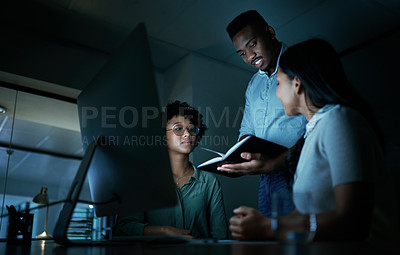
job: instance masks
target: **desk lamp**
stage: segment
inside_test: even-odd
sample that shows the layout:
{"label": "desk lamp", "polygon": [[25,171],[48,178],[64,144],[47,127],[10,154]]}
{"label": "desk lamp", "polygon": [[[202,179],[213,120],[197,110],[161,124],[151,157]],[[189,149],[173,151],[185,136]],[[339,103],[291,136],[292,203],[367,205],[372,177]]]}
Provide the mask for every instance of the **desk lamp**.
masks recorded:
{"label": "desk lamp", "polygon": [[46,205],[46,216],[45,221],[44,232],[36,236],[36,238],[41,239],[52,239],[53,237],[49,234],[47,232],[48,211],[49,198],[47,192],[47,187],[43,186],[41,189],[41,192],[33,198],[33,202],[38,203],[36,204]]}

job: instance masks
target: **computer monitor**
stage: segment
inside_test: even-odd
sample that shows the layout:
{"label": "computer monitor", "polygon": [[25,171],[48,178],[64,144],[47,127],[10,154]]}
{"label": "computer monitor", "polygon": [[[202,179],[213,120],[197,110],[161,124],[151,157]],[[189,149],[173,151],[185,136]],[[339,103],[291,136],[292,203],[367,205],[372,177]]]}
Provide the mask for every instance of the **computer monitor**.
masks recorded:
{"label": "computer monitor", "polygon": [[165,128],[163,128],[162,117],[154,75],[150,51],[144,24],[139,24],[116,53],[78,97],[78,105],[80,124],[83,144],[86,152],[80,168],[73,182],[68,198],[70,202],[66,203],[60,214],[54,235],[62,239],[72,210],[78,201],[83,182],[87,172],[91,196],[94,203],[96,216],[108,216],[118,214],[124,214],[176,205],[176,196],[167,148],[165,141]]}

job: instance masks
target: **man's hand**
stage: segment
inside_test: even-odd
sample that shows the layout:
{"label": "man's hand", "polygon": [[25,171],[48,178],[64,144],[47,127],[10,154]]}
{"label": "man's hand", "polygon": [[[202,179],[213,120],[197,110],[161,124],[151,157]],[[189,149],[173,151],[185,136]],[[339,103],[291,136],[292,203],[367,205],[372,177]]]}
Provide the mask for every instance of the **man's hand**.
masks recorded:
{"label": "man's hand", "polygon": [[253,208],[242,206],[235,209],[234,212],[237,215],[230,218],[230,229],[232,233],[232,237],[238,240],[265,240],[274,238],[274,235],[270,227],[270,220],[260,213],[260,212]]}
{"label": "man's hand", "polygon": [[282,170],[285,166],[285,159],[287,151],[274,158],[272,158],[266,154],[260,153],[251,153],[245,152],[241,153],[241,157],[249,161],[241,163],[233,164],[225,164],[217,168],[216,170],[230,173],[234,173],[254,175],[259,174],[271,174],[276,173]]}

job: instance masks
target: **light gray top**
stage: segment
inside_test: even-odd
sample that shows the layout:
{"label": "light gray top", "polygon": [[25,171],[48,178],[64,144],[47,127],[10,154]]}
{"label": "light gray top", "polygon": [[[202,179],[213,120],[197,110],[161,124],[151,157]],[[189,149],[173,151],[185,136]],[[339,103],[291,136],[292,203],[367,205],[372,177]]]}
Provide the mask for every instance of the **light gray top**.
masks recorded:
{"label": "light gray top", "polygon": [[[372,226],[371,237],[377,236],[384,237],[394,233],[397,220],[396,216],[397,212],[393,195],[393,188],[389,174],[385,167],[383,154],[379,145],[378,140],[366,119],[356,111],[347,107],[336,105],[327,105],[314,115],[307,126],[306,138],[297,167],[293,189],[294,192],[308,192],[312,193],[314,206],[317,213],[335,209],[334,187],[340,184],[356,182],[373,182],[375,190],[374,213]],[[295,204],[299,209],[303,206]]]}

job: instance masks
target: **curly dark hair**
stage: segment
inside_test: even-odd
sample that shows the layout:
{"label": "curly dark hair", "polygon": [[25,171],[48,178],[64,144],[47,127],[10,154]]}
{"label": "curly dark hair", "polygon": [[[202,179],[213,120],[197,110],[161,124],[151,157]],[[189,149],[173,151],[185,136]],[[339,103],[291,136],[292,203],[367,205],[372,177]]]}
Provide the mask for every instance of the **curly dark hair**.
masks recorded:
{"label": "curly dark hair", "polygon": [[165,127],[168,122],[171,119],[176,116],[182,116],[185,118],[190,120],[193,124],[199,128],[199,132],[197,136],[197,137],[201,138],[204,134],[207,128],[205,124],[203,124],[202,119],[203,116],[194,107],[190,106],[187,102],[182,102],[177,100],[173,102],[168,104],[167,104],[163,113],[163,119],[165,122]]}

